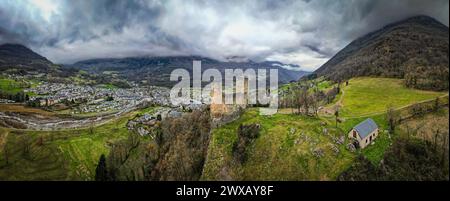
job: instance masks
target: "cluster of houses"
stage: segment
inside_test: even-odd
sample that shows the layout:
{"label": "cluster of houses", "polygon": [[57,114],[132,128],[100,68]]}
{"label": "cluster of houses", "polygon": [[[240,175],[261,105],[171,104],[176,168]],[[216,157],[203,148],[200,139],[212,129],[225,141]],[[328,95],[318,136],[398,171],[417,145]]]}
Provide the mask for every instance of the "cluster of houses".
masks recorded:
{"label": "cluster of houses", "polygon": [[97,95],[96,91],[93,87],[87,86],[80,86],[71,84],[55,83],[49,83],[45,82],[34,88],[25,89],[24,91],[35,95],[31,96],[29,101],[37,103],[38,106],[51,106],[64,101],[77,102],[84,102],[94,98],[96,97],[91,95],[96,94],[96,96],[103,95],[102,91],[98,91]]}
{"label": "cluster of houses", "polygon": [[28,71],[27,74],[23,75],[17,74],[12,74],[9,72],[2,72],[1,75],[3,77],[5,77],[9,79],[20,80],[28,80],[33,79],[46,77],[47,75],[48,74],[32,71]]}
{"label": "cluster of houses", "polygon": [[110,111],[120,110],[126,108],[130,108],[135,106],[145,100],[150,100],[157,103],[170,103],[168,100],[168,95],[164,96],[163,94],[170,94],[165,89],[159,88],[151,89],[147,88],[117,89],[113,89],[98,87],[58,83],[49,83],[45,82],[34,88],[27,89],[24,91],[35,95],[31,96],[29,101],[33,103],[37,106],[46,107],[52,106],[59,103],[72,103],[78,105],[73,108],[73,113],[86,113]]}
{"label": "cluster of houses", "polygon": [[14,103],[15,101],[7,99],[1,99],[0,97],[0,103]]}

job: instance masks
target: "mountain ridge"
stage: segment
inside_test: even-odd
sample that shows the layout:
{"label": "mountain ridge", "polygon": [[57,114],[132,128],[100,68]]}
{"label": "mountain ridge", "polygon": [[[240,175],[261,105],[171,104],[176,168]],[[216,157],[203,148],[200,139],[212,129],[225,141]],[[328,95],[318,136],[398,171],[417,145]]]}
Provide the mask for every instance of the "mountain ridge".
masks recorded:
{"label": "mountain ridge", "polygon": [[431,17],[420,15],[389,24],[380,29],[367,34],[358,38],[350,43],[313,73],[318,76],[324,76],[335,81],[348,79],[352,77],[363,76],[375,76],[401,78],[405,78],[407,86],[421,89],[448,90],[448,27]]}
{"label": "mountain ridge", "polygon": [[53,63],[46,58],[35,52],[29,48],[25,46],[20,44],[10,43],[0,44],[0,70],[7,70],[11,68],[19,67],[19,70],[28,70],[47,71],[50,67],[54,65]]}
{"label": "mountain ridge", "polygon": [[[223,73],[224,69],[228,68],[232,69],[241,68],[244,70],[249,68],[256,69],[278,69],[279,73],[279,82],[286,83],[300,79],[303,76],[309,74],[309,72],[300,70],[299,71],[291,70],[282,67],[283,63],[276,61],[255,62],[250,60],[248,61],[221,61],[206,57],[198,56],[157,56],[153,57],[138,57],[116,58],[104,58],[84,60],[66,66],[96,73],[101,73],[107,71],[119,71],[122,76],[134,81],[150,80],[148,81],[155,83],[153,84],[166,86],[171,85],[169,79],[171,71],[177,68],[182,68],[191,72],[193,59],[202,61],[202,71],[208,69],[213,68],[217,69]],[[299,66],[289,65],[292,67],[297,67]]]}

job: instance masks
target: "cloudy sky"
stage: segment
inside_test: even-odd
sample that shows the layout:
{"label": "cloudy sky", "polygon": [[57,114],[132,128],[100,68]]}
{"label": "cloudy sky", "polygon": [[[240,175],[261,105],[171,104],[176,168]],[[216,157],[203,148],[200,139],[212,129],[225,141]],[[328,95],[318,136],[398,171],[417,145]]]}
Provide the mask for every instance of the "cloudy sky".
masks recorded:
{"label": "cloudy sky", "polygon": [[198,1],[180,0],[153,1],[139,0],[27,0],[0,0],[0,43],[22,43],[56,63],[72,63],[83,59],[140,56],[199,55],[222,60],[235,56],[243,57],[257,61],[273,60],[300,65],[302,69],[313,70],[317,68],[355,38],[382,27],[388,23],[416,15],[422,14],[431,16],[448,26],[449,22],[449,0],[271,0],[230,0],[226,1],[218,0]]}

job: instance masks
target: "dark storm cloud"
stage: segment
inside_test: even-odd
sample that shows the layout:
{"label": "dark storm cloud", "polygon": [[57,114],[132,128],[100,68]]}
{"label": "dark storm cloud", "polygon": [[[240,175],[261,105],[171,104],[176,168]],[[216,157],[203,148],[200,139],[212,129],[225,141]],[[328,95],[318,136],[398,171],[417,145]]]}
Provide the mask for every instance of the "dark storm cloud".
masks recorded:
{"label": "dark storm cloud", "polygon": [[308,70],[317,68],[355,38],[377,29],[389,23],[419,14],[432,16],[448,26],[449,13],[447,0],[426,1],[422,0],[282,0],[245,1],[240,0],[218,1],[195,0],[191,1],[172,0],[164,1],[156,1],[136,0],[132,1],[116,0],[98,0],[94,1],[82,0],[73,1],[41,0],[0,0],[0,43],[11,42],[25,44],[55,62],[62,63],[69,63],[84,59],[104,57],[117,57],[159,55],[199,55],[222,59],[232,56],[246,57],[255,60],[279,60],[283,62],[297,64]]}

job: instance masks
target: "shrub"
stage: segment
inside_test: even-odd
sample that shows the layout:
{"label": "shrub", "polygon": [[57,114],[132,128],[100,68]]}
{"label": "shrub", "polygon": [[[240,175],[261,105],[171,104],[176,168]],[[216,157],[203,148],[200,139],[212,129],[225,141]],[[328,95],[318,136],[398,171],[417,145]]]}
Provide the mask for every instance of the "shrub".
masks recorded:
{"label": "shrub", "polygon": [[238,129],[237,133],[238,137],[237,141],[234,143],[233,148],[233,156],[235,160],[241,164],[245,163],[247,159],[246,149],[251,143],[251,142],[259,136],[260,125],[258,124],[243,125],[241,124]]}

